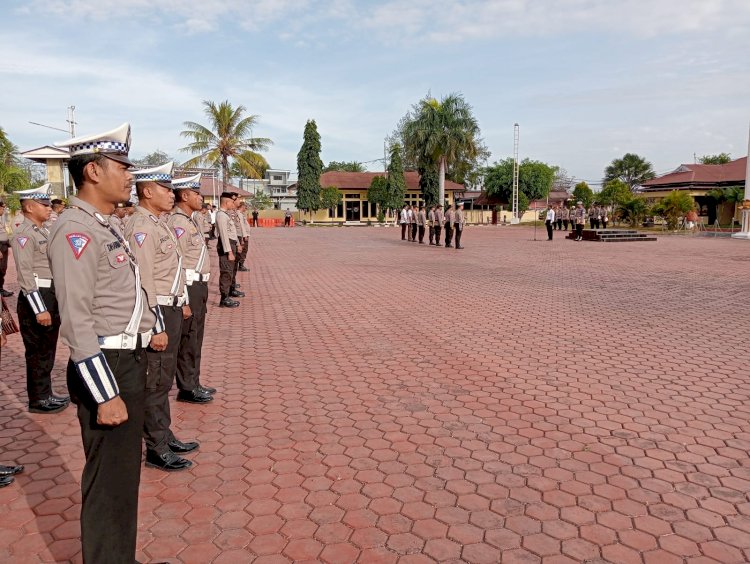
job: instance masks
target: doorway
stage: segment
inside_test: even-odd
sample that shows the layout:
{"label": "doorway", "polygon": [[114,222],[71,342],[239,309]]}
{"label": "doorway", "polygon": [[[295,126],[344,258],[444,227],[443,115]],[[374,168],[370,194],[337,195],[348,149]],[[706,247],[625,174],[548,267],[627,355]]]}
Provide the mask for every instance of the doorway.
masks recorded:
{"label": "doorway", "polygon": [[361,220],[361,216],[360,201],[346,201],[346,222],[358,222]]}

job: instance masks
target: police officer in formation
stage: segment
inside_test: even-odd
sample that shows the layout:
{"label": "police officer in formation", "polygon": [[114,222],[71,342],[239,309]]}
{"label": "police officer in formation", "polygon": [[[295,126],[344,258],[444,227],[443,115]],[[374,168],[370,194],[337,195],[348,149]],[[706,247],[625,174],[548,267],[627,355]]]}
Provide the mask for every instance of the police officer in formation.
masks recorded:
{"label": "police officer in formation", "polygon": [[230,297],[245,297],[245,293],[239,290],[241,285],[236,282],[237,273],[244,258],[246,250],[245,239],[245,231],[242,225],[242,220],[240,216],[239,209],[241,202],[237,193],[232,192],[232,200],[233,204],[232,209],[228,212],[233,223],[235,231],[237,244],[237,251],[235,254],[235,260],[232,277]]}
{"label": "police officer in formation", "polygon": [[[67,371],[68,387],[77,409],[86,460],[82,477],[81,537],[84,563],[133,564],[136,547],[138,491],[140,475],[147,361],[144,350],[153,335],[165,330],[150,307],[142,286],[138,262],[121,234],[107,221],[117,203],[128,200],[132,181],[128,156],[130,141],[130,125],[124,125],[101,134],[70,139],[57,145],[69,149],[68,169],[79,193],[69,199],[69,207],[52,227],[48,244],[48,253],[61,320],[60,336],[71,351]],[[150,345],[155,350],[164,350],[166,343],[162,339]]]}
{"label": "police officer in formation", "polygon": [[238,292],[233,286],[235,271],[235,266],[238,250],[236,225],[230,215],[235,206],[235,199],[231,192],[223,192],[220,197],[220,208],[216,215],[217,250],[219,258],[220,274],[219,278],[220,300],[220,307],[234,308],[239,307],[240,303],[230,297],[240,297]]}
{"label": "police officer in formation", "polygon": [[27,390],[30,412],[46,414],[59,412],[67,408],[71,399],[67,396],[57,396],[52,393],[51,374],[54,364],[60,324],[60,318],[47,251],[49,232],[45,226],[51,214],[51,204],[48,192],[49,183],[38,188],[17,192],[22,208],[24,219],[14,232],[11,241],[21,293],[17,305],[20,332],[24,344],[27,376]]}
{"label": "police officer in formation", "polygon": [[[237,271],[244,272],[248,271],[245,265],[245,261],[248,253],[248,245],[250,233],[250,228],[247,216],[247,206],[245,202],[241,200],[237,200],[238,205],[237,214],[239,225],[238,235],[240,238],[240,243],[242,247],[242,250],[239,255]],[[240,286],[235,283],[236,288]]]}
{"label": "police officer in formation", "polygon": [[146,445],[146,465],[167,471],[183,470],[192,466],[192,462],[181,456],[195,451],[200,447],[196,441],[184,442],[177,440],[171,429],[171,416],[169,404],[169,393],[174,383],[177,367],[177,355],[182,333],[182,323],[192,315],[188,296],[183,258],[174,232],[162,216],[173,210],[175,198],[171,181],[173,162],[163,165],[133,172],[139,203],[133,216],[128,223],[125,234],[141,269],[141,283],[146,294],[149,307],[157,318],[157,331],[151,339],[152,346],[146,350],[148,365],[146,385],[144,434]]}
{"label": "police officer in formation", "polygon": [[177,401],[202,404],[212,401],[216,389],[200,385],[200,369],[206,317],[207,312],[208,286],[210,275],[210,261],[206,239],[205,223],[201,212],[204,208],[200,192],[200,173],[190,177],[174,179],[172,183],[175,195],[175,206],[167,221],[174,232],[183,260],[189,302],[192,315],[183,319],[176,366],[176,379],[178,388]]}

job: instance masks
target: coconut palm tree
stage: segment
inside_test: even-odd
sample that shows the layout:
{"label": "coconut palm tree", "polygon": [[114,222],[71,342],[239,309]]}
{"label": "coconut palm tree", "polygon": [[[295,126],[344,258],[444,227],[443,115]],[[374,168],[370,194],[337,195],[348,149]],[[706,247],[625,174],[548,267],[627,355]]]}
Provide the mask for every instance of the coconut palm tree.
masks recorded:
{"label": "coconut palm tree", "polygon": [[182,165],[188,167],[206,165],[221,167],[223,183],[227,184],[230,171],[230,161],[234,162],[248,178],[259,178],[263,175],[258,169],[258,164],[266,160],[256,152],[266,150],[272,143],[271,139],[252,137],[252,130],[257,125],[259,116],[255,115],[245,115],[246,109],[242,104],[235,108],[227,100],[217,104],[211,101],[203,101],[205,113],[209,121],[208,126],[189,121],[184,123],[185,129],[180,135],[190,140],[189,144],[180,151],[197,154]]}
{"label": "coconut palm tree", "polygon": [[439,186],[439,203],[443,203],[445,199],[445,176],[448,165],[462,159],[470,160],[476,157],[479,149],[479,126],[472,112],[471,106],[458,94],[451,94],[439,101],[429,96],[418,103],[404,125],[403,134],[405,148],[409,158],[418,163],[431,162],[438,164]]}

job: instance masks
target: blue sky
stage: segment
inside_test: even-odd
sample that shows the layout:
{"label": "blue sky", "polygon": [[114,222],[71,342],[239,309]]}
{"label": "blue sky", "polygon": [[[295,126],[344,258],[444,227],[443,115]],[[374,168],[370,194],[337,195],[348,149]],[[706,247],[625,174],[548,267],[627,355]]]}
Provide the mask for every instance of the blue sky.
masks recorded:
{"label": "blue sky", "polygon": [[65,138],[65,134],[28,124],[34,121],[65,128],[66,107],[75,104],[78,134],[95,133],[129,121],[134,129],[131,154],[137,157],[159,148],[180,159],[182,121],[204,121],[201,100],[228,100],[261,117],[255,134],[275,140],[266,156],[273,167],[294,170],[306,119],[315,118],[322,136],[323,160],[370,160],[383,156],[383,140],[409,108],[429,91],[438,98],[459,91],[473,107],[494,161],[512,154],[513,123],[521,124],[520,155],[563,167],[575,178],[598,182],[607,163],[627,152],[636,152],[652,161],[657,172],[666,172],[698,155],[727,152],[738,158],[746,153],[750,112],[750,0],[407,0],[375,2],[346,0],[159,0],[16,0],[3,2],[3,29],[0,40],[0,124],[22,151]]}

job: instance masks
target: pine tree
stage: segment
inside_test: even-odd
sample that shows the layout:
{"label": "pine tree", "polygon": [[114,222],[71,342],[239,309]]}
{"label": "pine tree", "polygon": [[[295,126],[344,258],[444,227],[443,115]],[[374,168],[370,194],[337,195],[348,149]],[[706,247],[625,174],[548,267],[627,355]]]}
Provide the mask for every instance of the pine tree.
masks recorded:
{"label": "pine tree", "polygon": [[404,173],[403,162],[401,153],[402,149],[398,143],[394,143],[391,147],[390,160],[388,167],[388,200],[387,207],[391,210],[398,210],[403,206],[406,192],[406,183]]}
{"label": "pine tree", "polygon": [[321,190],[320,179],[323,167],[323,163],[320,157],[321,143],[315,120],[308,120],[304,130],[303,144],[297,156],[298,183],[297,193],[298,197],[297,208],[308,212],[313,212],[318,210],[321,204],[320,195]]}

